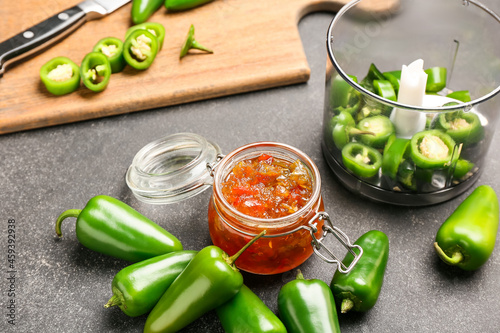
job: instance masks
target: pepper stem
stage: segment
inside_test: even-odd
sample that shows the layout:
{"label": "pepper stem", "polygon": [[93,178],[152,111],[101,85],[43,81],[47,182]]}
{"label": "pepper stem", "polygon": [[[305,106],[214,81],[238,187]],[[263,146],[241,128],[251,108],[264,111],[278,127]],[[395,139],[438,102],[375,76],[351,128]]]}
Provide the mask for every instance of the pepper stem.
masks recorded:
{"label": "pepper stem", "polygon": [[341,303],[341,313],[346,313],[352,309],[354,305],[354,303],[351,299],[347,298],[344,298]]}
{"label": "pepper stem", "polygon": [[304,278],[303,274],[300,269],[297,269],[297,272],[296,279],[301,280],[305,279]]}
{"label": "pepper stem", "polygon": [[118,306],[122,304],[120,299],[119,296],[115,295],[113,295],[110,299],[104,306],[106,308],[112,307],[114,306]]}
{"label": "pepper stem", "polygon": [[439,257],[446,263],[450,265],[456,265],[461,262],[463,261],[463,254],[459,251],[458,250],[454,251],[451,257],[446,254],[441,248],[438,244],[439,243],[435,242],[434,245],[436,251]]}
{"label": "pepper stem", "polygon": [[181,58],[183,58],[188,52],[192,48],[204,51],[209,53],[213,53],[213,51],[212,50],[208,48],[203,46],[196,41],[194,37],[194,25],[191,24],[186,40],[181,50],[180,57]]}
{"label": "pepper stem", "polygon": [[58,218],[56,222],[55,228],[56,234],[60,237],[62,237],[61,226],[62,221],[68,217],[78,217],[81,212],[81,209],[69,209],[71,210],[67,210],[61,214]]}
{"label": "pepper stem", "polygon": [[267,231],[265,230],[264,230],[256,236],[241,248],[237,253],[232,256],[228,258],[227,263],[230,265],[234,264],[234,263],[242,253],[256,241],[260,238],[265,235]]}

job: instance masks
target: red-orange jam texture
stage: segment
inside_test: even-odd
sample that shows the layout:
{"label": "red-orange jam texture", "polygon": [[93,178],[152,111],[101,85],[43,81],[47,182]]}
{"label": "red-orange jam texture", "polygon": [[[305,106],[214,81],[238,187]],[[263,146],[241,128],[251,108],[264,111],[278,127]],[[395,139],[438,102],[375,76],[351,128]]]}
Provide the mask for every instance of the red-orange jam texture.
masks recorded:
{"label": "red-orange jam texture", "polygon": [[270,219],[283,217],[294,213],[304,206],[310,199],[313,185],[311,175],[303,163],[298,160],[292,163],[266,154],[263,154],[257,157],[240,161],[233,169],[221,186],[222,194],[228,203],[242,213],[253,217]]}

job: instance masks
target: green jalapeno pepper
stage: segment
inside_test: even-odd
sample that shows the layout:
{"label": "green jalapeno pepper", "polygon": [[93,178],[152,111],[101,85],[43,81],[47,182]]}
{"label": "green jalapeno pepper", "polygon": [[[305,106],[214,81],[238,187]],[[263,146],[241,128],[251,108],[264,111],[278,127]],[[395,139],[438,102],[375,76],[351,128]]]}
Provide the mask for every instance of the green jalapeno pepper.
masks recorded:
{"label": "green jalapeno pepper", "polygon": [[181,11],[191,9],[213,1],[214,0],[165,0],[164,4],[166,9],[172,11]]}
{"label": "green jalapeno pepper", "polygon": [[123,55],[123,43],[120,39],[113,37],[108,37],[100,40],[93,48],[93,52],[98,52],[102,53],[107,56],[110,64],[112,73],[116,73],[121,72],[124,68],[126,64]]}
{"label": "green jalapeno pepper", "polygon": [[163,294],[177,277],[194,257],[198,251],[175,251],[138,262],[126,267],[117,273],[113,279],[112,284],[113,297],[105,304],[105,309],[116,305],[127,315],[131,317],[136,317],[144,314],[150,311],[156,304]]}
{"label": "green jalapeno pepper", "polygon": [[131,19],[134,24],[139,24],[147,21],[161,6],[165,0],[133,0],[131,8]]}
{"label": "green jalapeno pepper", "polygon": [[385,80],[384,76],[376,66],[372,63],[369,68],[369,70],[367,74],[360,83],[361,86],[370,91],[376,93],[375,90],[373,81],[376,80]]}
{"label": "green jalapeno pepper", "polygon": [[393,86],[390,81],[386,80],[375,80],[374,79],[373,84],[376,94],[386,99],[393,101],[397,101],[397,98],[396,93]]}
{"label": "green jalapeno pepper", "polygon": [[278,296],[278,303],[279,315],[286,328],[289,333],[311,333],[315,332],[328,333],[339,333],[340,329],[338,321],[334,298],[328,285],[321,280],[317,279],[305,279],[299,269],[298,271],[297,278],[284,285],[281,289]]}
{"label": "green jalapeno pepper", "polygon": [[457,143],[463,143],[465,146],[477,143],[483,139],[484,135],[484,129],[477,114],[472,112],[455,111],[457,112],[448,112],[439,114],[435,124],[435,128],[442,129]]}
{"label": "green jalapeno pepper", "polygon": [[413,191],[417,190],[416,169],[414,164],[411,159],[404,159],[400,164],[398,168],[397,174],[397,178],[398,182],[402,184],[403,187],[409,190],[413,190]]}
{"label": "green jalapeno pepper", "polygon": [[217,316],[219,318],[225,333],[287,333],[285,326],[280,320],[251,289],[244,284],[238,293],[226,303],[216,309]]}
{"label": "green jalapeno pepper", "polygon": [[470,92],[466,90],[462,91],[456,91],[448,94],[445,96],[463,102],[470,102],[471,100]]}
{"label": "green jalapeno pepper", "polygon": [[210,48],[205,47],[196,41],[194,36],[195,30],[194,25],[191,24],[185,41],[181,49],[180,56],[181,60],[184,56],[186,56],[189,50],[192,49],[196,49],[209,53],[213,53],[213,52]]}
{"label": "green jalapeno pepper", "polygon": [[61,226],[62,221],[69,217],[76,217],[76,235],[81,244],[92,250],[118,258],[134,262],[140,261],[170,252],[182,250],[182,245],[180,241],[164,229],[139,213],[128,205],[114,198],[102,194],[89,200],[87,204],[82,210],[76,209],[71,209],[64,212],[57,219],[55,227],[57,236],[62,237]]}
{"label": "green jalapeno pepper", "polygon": [[[349,273],[345,274],[336,271],[333,277],[330,285],[334,298],[342,313],[345,313],[351,310],[359,312],[364,312],[370,310],[377,302],[382,286],[389,254],[389,240],[386,234],[377,230],[371,230],[362,235],[354,244],[361,246],[363,253],[356,265]],[[348,267],[354,258],[352,254],[348,253],[342,262]]]}
{"label": "green jalapeno pepper", "polygon": [[64,95],[74,91],[80,86],[80,68],[72,60],[66,57],[56,57],[44,64],[40,69],[40,77],[46,88],[49,92],[55,95]]}
{"label": "green jalapeno pepper", "polygon": [[164,42],[165,36],[165,29],[163,25],[159,23],[153,22],[146,22],[144,23],[138,24],[131,27],[126,31],[125,36],[125,40],[129,39],[128,38],[132,33],[133,32],[137,30],[146,30],[155,37],[156,37],[158,46],[158,52],[161,50]]}
{"label": "green jalapeno pepper", "polygon": [[344,146],[342,150],[342,157],[344,166],[356,175],[363,178],[370,178],[376,175],[382,164],[382,156],[376,149],[357,142],[351,142]]}
{"label": "green jalapeno pepper", "polygon": [[151,66],[158,52],[158,42],[157,38],[145,29],[136,29],[129,34],[124,44],[124,60],[132,67],[139,70],[145,70]]}
{"label": "green jalapeno pepper", "polygon": [[100,92],[106,89],[109,83],[111,75],[111,68],[110,63],[107,56],[99,52],[91,52],[86,55],[83,60],[80,68],[82,80],[84,85],[90,90],[96,92]]}
{"label": "green jalapeno pepper", "polygon": [[264,230],[248,243],[238,252],[230,257],[218,247],[210,246],[203,248],[191,261],[170,286],[163,295],[150,313],[145,324],[144,333],[160,333],[177,332],[207,312],[220,306],[236,295],[243,285],[243,277],[234,264],[238,257],[259,238],[265,234]]}
{"label": "green jalapeno pepper", "polygon": [[410,140],[401,138],[397,138],[393,135],[388,141],[386,146],[384,150],[382,161],[382,174],[394,180],[396,180],[400,164],[403,162],[408,151]]}
{"label": "green jalapeno pepper", "polygon": [[426,88],[426,92],[435,93],[440,91],[446,87],[447,81],[447,69],[444,67],[433,67],[423,71],[428,75],[427,79]]}
{"label": "green jalapeno pepper", "polygon": [[389,118],[381,115],[364,118],[358,123],[357,128],[361,131],[369,132],[373,134],[365,134],[360,136],[360,140],[365,144],[371,147],[376,148],[383,148],[388,140],[395,132],[395,128],[393,124]]}
{"label": "green jalapeno pepper", "polygon": [[434,246],[439,258],[446,263],[460,268],[469,271],[478,269],[488,260],[492,253],[495,245],[499,222],[499,208],[498,199],[494,190],[489,186],[485,185],[481,185],[474,190],[456,209],[445,221],[438,230],[435,241]]}
{"label": "green jalapeno pepper", "polygon": [[416,133],[412,138],[410,144],[411,156],[416,166],[425,169],[430,169],[445,168],[456,162],[459,156],[458,147],[453,139],[447,134],[442,131],[434,129],[435,130],[427,130]]}
{"label": "green jalapeno pepper", "polygon": [[[346,111],[353,115],[357,112],[361,104],[361,100],[359,92],[348,83],[338,74],[332,81],[331,85],[330,96],[330,104],[332,109],[340,111]],[[348,75],[354,82],[358,83],[357,77],[350,75]]]}
{"label": "green jalapeno pepper", "polygon": [[356,122],[360,122],[364,119],[372,116],[376,116],[381,115],[386,112],[384,107],[384,111],[381,104],[375,105],[369,105],[367,104],[362,107],[356,115]]}
{"label": "green jalapeno pepper", "polygon": [[401,76],[402,71],[400,70],[396,70],[398,71],[394,71],[384,72],[383,74],[384,78],[390,82],[397,96],[397,95],[399,91]]}
{"label": "green jalapeno pepper", "polygon": [[333,128],[332,133],[333,142],[338,149],[342,149],[346,144],[350,142],[352,136],[364,134],[367,135],[374,135],[374,133],[367,131],[363,131],[356,128],[354,119],[348,111],[341,111],[338,115],[333,117],[330,121],[330,126]]}
{"label": "green jalapeno pepper", "polygon": [[474,163],[471,162],[467,160],[459,158],[456,163],[453,171],[453,175],[454,179],[458,179],[459,180],[465,178],[467,178],[468,175],[474,167]]}

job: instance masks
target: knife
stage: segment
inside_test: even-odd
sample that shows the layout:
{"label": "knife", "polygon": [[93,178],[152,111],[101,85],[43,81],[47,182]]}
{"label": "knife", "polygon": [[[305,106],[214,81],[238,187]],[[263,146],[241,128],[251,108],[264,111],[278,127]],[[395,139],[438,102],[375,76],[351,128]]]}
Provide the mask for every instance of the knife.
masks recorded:
{"label": "knife", "polygon": [[7,66],[48,46],[63,38],[75,30],[89,20],[100,18],[111,13],[132,0],[85,0],[79,4],[63,11],[32,27],[0,43],[0,78],[4,73]]}

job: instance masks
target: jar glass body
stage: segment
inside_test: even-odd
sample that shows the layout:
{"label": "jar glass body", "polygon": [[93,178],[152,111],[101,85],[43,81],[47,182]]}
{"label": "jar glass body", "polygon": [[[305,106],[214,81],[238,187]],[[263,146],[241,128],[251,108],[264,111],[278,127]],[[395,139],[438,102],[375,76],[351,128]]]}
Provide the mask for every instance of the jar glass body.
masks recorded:
{"label": "jar glass body", "polygon": [[[315,225],[316,237],[320,237],[323,224],[320,220],[312,221],[316,214],[324,210],[324,206],[320,192],[320,178],[318,170],[310,158],[295,148],[279,143],[260,142],[244,146],[225,156],[216,169],[214,177],[213,193],[208,206],[208,218],[210,235],[214,245],[219,247],[230,255],[234,254],[262,230],[266,230],[266,235],[255,242],[237,259],[235,264],[239,269],[256,274],[277,274],[293,269],[309,258],[313,254],[312,237],[310,224]],[[306,205],[293,214],[281,218],[267,219],[257,218],[240,213],[225,200],[221,191],[221,184],[237,163],[243,160],[256,157],[262,154],[267,154],[277,158],[286,160],[292,163],[298,159],[302,161],[310,174],[313,185],[313,193]]]}
{"label": "jar glass body", "polygon": [[[363,8],[373,8],[370,4],[373,0],[351,1],[336,16],[328,29],[326,82],[322,148],[327,162],[341,182],[351,191],[374,200],[398,205],[419,206],[438,203],[452,198],[466,191],[480,176],[495,129],[500,107],[500,69],[498,56],[500,52],[499,17],[481,5],[474,2],[454,0],[402,0],[390,10],[369,13]],[[446,165],[430,168],[421,164],[410,151],[396,161],[388,161],[389,167],[384,170],[383,165],[375,175],[361,176],[347,167],[342,151],[343,147],[335,137],[336,122],[332,119],[342,111],[351,113],[357,128],[369,117],[380,116],[390,119],[396,129],[406,126],[409,135],[405,138],[409,140],[419,131],[438,130],[445,133],[454,139],[454,145],[450,146],[451,157]],[[362,83],[373,63],[387,80],[394,79],[389,72],[401,70],[403,65],[408,65],[418,59],[424,60],[424,69],[443,67],[447,68],[446,87],[432,97],[425,96],[423,106],[406,105],[382,97]],[[458,115],[466,115],[463,119],[475,119],[477,127],[459,135],[439,124],[442,119],[454,119]],[[468,102],[444,106],[448,101],[445,97],[449,93],[468,90],[472,99]],[[370,135],[348,135],[349,141],[368,145]],[[375,147],[384,156],[387,143]],[[405,119],[393,118],[395,108]]]}

